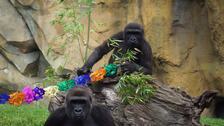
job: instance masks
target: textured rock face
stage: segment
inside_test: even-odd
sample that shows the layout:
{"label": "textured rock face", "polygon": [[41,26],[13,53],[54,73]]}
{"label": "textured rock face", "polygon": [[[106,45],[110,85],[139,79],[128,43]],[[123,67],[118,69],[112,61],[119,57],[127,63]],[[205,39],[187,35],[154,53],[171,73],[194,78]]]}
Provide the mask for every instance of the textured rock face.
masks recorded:
{"label": "textured rock face", "polygon": [[[224,0],[132,0],[95,0],[92,16],[95,23],[90,24],[93,31],[90,35],[90,44],[88,54],[99,44],[113,34],[123,29],[128,22],[138,22],[144,26],[146,39],[150,42],[153,52],[155,69],[154,70],[155,76],[164,82],[187,91],[192,95],[198,95],[207,89],[214,89],[219,90],[223,95],[224,91],[224,66],[223,62],[224,56],[224,39],[223,30],[224,20],[223,16],[224,10]],[[39,75],[40,71],[44,71],[43,67],[48,63],[55,68],[62,66],[71,70],[82,65],[85,48],[85,44],[87,31],[85,30],[79,42],[77,41],[65,44],[63,40],[55,40],[56,37],[63,32],[62,27],[58,25],[51,25],[50,23],[60,7],[52,0],[0,0],[0,34],[2,38],[0,42],[1,49],[1,53],[4,57],[5,62],[12,64],[13,70],[17,71],[15,76],[21,76],[25,78],[29,75]],[[109,56],[109,54],[94,66],[97,68],[106,64]],[[15,80],[15,83],[25,84],[25,80]],[[16,60],[15,56],[26,60]],[[16,48],[16,51],[10,52],[12,48]],[[4,80],[12,79],[7,76]],[[87,24],[86,20],[82,21]],[[97,25],[97,23],[102,24],[104,25]],[[12,47],[8,50],[8,46]]]}
{"label": "textured rock face", "polygon": [[223,36],[224,28],[223,30],[224,24],[224,17],[222,16],[224,11],[223,5],[224,3],[224,1],[220,0],[214,0],[216,1],[209,0],[207,2],[206,0],[209,11],[208,15],[209,21],[209,25],[211,32],[211,39],[214,45],[215,49],[215,50],[219,55],[222,59],[223,61],[224,55],[224,44],[223,46],[224,38],[224,34]]}
{"label": "textured rock face", "polygon": [[1,16],[0,21],[1,22],[0,25],[1,29],[0,30],[1,35],[8,41],[15,41],[22,42],[27,41],[32,39],[31,35],[27,27],[26,28],[26,23],[24,22],[23,17],[19,14],[18,14],[16,9],[10,4],[11,3],[5,0],[1,0],[3,1],[0,1],[0,13],[1,11],[0,18]]}
{"label": "textured rock face", "polygon": [[215,88],[223,93],[224,91],[223,85],[224,79],[224,70],[223,72],[224,64],[224,33],[224,19],[223,15],[224,11],[223,4],[224,6],[224,1],[220,0],[214,0],[216,1],[208,0],[210,1],[206,1],[206,2],[208,9],[208,17],[210,32],[211,33],[210,38],[212,44],[214,48],[214,52],[217,57],[216,56],[216,60],[212,68],[213,73],[209,76],[211,76],[214,78],[211,83],[211,84],[215,86]]}
{"label": "textured rock face", "polygon": [[38,75],[39,69],[39,56],[41,55],[39,50],[37,47],[32,35],[23,18],[18,11],[10,2],[6,0],[2,0],[1,2],[0,0],[0,52],[1,56],[0,85],[5,84],[13,85],[18,84],[32,84],[38,81],[40,81],[37,77],[33,77]]}
{"label": "textured rock face", "polygon": [[[209,84],[208,80],[212,79],[208,77],[204,74],[211,74],[207,67],[214,63],[212,58],[214,58],[212,45],[210,41],[210,33],[208,25],[207,9],[204,4],[196,1],[180,1],[176,0],[171,3],[166,3],[158,2],[156,6],[166,9],[165,12],[170,12],[168,16],[164,14],[163,10],[154,11],[156,17],[152,19],[149,28],[149,38],[151,38],[151,44],[153,48],[154,53],[157,72],[158,77],[165,81],[167,83],[173,86],[179,87],[189,92],[193,95],[197,95],[204,90],[209,88]],[[162,6],[167,5],[164,7]]]}

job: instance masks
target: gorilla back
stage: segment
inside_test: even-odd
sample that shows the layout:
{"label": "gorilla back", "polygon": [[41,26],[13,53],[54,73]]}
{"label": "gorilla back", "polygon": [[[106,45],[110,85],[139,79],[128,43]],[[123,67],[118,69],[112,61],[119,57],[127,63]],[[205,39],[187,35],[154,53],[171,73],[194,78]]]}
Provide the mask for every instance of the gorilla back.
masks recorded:
{"label": "gorilla back", "polygon": [[80,87],[76,87],[74,88],[69,90],[66,96],[65,105],[64,107],[58,109],[51,114],[46,121],[44,126],[115,126],[113,119],[109,110],[108,110],[103,106],[96,106],[92,105],[92,101],[91,92],[89,88]]}

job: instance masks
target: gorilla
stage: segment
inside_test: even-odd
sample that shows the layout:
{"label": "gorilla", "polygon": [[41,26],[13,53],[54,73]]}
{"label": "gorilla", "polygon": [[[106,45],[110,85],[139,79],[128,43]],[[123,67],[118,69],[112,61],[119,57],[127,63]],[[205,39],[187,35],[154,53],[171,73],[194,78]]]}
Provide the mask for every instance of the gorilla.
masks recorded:
{"label": "gorilla", "polygon": [[74,88],[69,90],[65,98],[65,106],[57,109],[57,110],[50,114],[50,115],[46,121],[44,126],[115,126],[113,119],[109,110],[108,110],[103,106],[97,105],[93,105],[92,102],[92,93],[90,89],[86,87],[76,87]]}
{"label": "gorilla", "polygon": [[[97,47],[95,49],[89,57],[87,61],[85,63],[81,68],[77,70],[77,74],[80,75],[88,73],[92,68],[95,63],[100,60],[103,56],[109,52],[114,49],[113,54],[117,56],[121,56],[121,54],[125,54],[128,50],[134,50],[138,53],[137,54],[135,54],[136,59],[131,62],[126,62],[122,64],[121,64],[120,68],[122,73],[131,73],[137,71],[142,72],[145,74],[152,74],[152,51],[150,46],[144,37],[144,32],[143,27],[136,23],[130,23],[125,27],[124,31],[122,31],[112,36],[107,40]],[[120,41],[117,46],[113,46],[110,44],[111,40],[116,40]],[[109,63],[113,63],[115,59],[113,58],[115,57],[111,56],[109,62]]]}

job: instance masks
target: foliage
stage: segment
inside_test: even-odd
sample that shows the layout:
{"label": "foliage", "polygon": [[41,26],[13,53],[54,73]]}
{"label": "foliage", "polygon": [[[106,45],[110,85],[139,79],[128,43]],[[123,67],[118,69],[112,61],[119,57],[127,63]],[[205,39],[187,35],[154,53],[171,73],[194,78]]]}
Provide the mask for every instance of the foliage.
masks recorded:
{"label": "foliage", "polygon": [[[45,76],[46,76],[44,80],[43,81],[43,87],[49,86],[50,85],[54,85],[61,81],[63,81],[63,79],[58,76],[55,69],[53,69],[50,65],[45,71]],[[59,67],[58,70],[59,71],[63,69],[62,67]]]}
{"label": "foliage", "polygon": [[122,103],[127,104],[145,103],[149,101],[151,97],[155,94],[156,90],[151,84],[150,86],[150,82],[152,79],[153,78],[149,75],[145,75],[141,73],[134,73],[130,75],[125,75],[121,77],[116,87],[118,94],[122,99]]}
{"label": "foliage", "polygon": [[84,29],[84,25],[81,20],[85,17],[87,16],[88,18],[88,24],[87,29],[88,27],[87,42],[85,43],[86,47],[85,52],[85,57],[83,58],[81,50],[81,46],[80,46],[79,47],[80,54],[83,59],[83,60],[87,58],[87,52],[89,40],[90,26],[90,22],[92,7],[94,0],[72,0],[68,1],[62,0],[55,0],[59,3],[57,4],[63,5],[63,8],[59,9],[58,13],[56,15],[55,19],[50,22],[54,25],[57,24],[58,24],[62,26],[64,31],[64,33],[58,37],[56,38],[60,38],[65,41],[63,45],[60,46],[63,48],[64,48],[67,43],[72,42],[75,40],[77,40],[79,44],[80,45],[80,37]]}
{"label": "foliage", "polygon": [[81,23],[81,19],[88,14],[91,10],[91,8],[90,7],[93,2],[93,0],[73,0],[69,1],[72,3],[66,3],[65,1],[57,0],[60,5],[61,3],[64,7],[59,10],[55,18],[51,23],[54,24],[58,24],[62,25],[65,33],[62,35],[66,35],[67,37],[71,36],[72,37],[78,37],[83,30],[84,28],[84,24]]}
{"label": "foliage", "polygon": [[123,42],[121,40],[117,40],[109,38],[109,42],[108,43],[109,45],[107,46],[118,47],[120,42]]}
{"label": "foliage", "polygon": [[224,126],[224,120],[222,119],[215,118],[205,117],[201,117],[200,121],[201,123],[202,124],[208,126]]}
{"label": "foliage", "polygon": [[[127,104],[145,103],[149,101],[150,99],[154,94],[156,90],[153,86],[149,84],[151,79],[153,78],[149,75],[145,75],[141,73],[134,73],[130,75],[123,75],[116,86],[118,93],[118,94],[122,99],[122,103]],[[123,50],[121,49],[119,49],[117,55],[113,54],[112,55],[113,59],[114,57],[114,64],[118,64],[120,65],[128,61],[129,62],[133,62],[136,58],[137,51],[133,50],[127,49],[125,53],[121,51]],[[123,42],[119,40],[109,39],[109,46],[112,46],[118,48],[119,46],[119,42]]]}
{"label": "foliage", "polygon": [[0,126],[43,126],[43,124],[47,118],[48,117],[48,113],[47,108],[38,108],[34,106],[30,105],[25,105],[18,107],[5,104],[6,105],[0,105],[0,113],[1,111],[0,118]]}
{"label": "foliage", "polygon": [[136,56],[134,56],[138,53],[137,52],[133,50],[129,50],[129,48],[125,54],[123,54],[121,61],[123,60],[124,61],[132,61],[136,59]]}
{"label": "foliage", "polygon": [[133,50],[128,49],[126,52],[127,53],[121,53],[119,49],[118,51],[118,55],[112,54],[112,56],[114,59],[114,64],[122,64],[126,62],[127,61],[131,62],[135,60],[136,58],[136,56],[135,56],[137,52]]}
{"label": "foliage", "polygon": [[[118,51],[118,54],[117,55],[113,54],[112,55],[112,56],[114,60],[114,64],[122,64],[126,62],[127,61],[131,62],[135,60],[137,57],[136,58],[137,51],[129,49],[126,49],[128,50],[124,53],[120,51],[122,51],[121,47]],[[110,46],[118,48],[119,47],[119,43],[123,41],[119,40],[115,40],[110,38],[109,40],[109,44],[108,42],[109,46]]]}

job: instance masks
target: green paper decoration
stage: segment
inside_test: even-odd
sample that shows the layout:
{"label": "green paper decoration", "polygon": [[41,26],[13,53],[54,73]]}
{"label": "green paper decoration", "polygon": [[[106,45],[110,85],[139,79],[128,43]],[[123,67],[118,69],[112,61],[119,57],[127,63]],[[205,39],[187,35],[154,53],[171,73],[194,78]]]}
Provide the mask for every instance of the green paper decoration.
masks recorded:
{"label": "green paper decoration", "polygon": [[63,82],[58,82],[58,84],[57,85],[59,90],[62,91],[67,91],[69,89],[73,88],[75,85],[75,81],[71,79],[72,80],[61,81]]}
{"label": "green paper decoration", "polygon": [[117,65],[113,64],[108,64],[107,67],[106,65],[104,69],[106,70],[106,77],[111,77],[116,75],[117,73],[117,67],[118,69]]}

